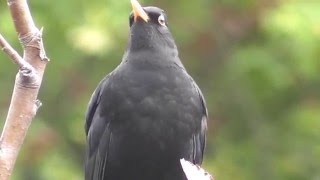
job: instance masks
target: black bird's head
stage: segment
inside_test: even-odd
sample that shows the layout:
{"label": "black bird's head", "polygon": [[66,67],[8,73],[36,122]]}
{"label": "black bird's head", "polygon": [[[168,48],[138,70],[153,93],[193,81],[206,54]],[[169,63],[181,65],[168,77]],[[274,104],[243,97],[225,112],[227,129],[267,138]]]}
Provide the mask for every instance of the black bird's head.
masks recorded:
{"label": "black bird's head", "polygon": [[167,16],[163,10],[157,7],[153,7],[151,6],[147,7],[143,7],[139,4],[137,0],[131,0],[133,10],[130,15],[129,20],[130,28],[129,51],[147,50],[160,52],[160,53],[173,51],[177,52],[175,43],[173,38],[168,28]]}

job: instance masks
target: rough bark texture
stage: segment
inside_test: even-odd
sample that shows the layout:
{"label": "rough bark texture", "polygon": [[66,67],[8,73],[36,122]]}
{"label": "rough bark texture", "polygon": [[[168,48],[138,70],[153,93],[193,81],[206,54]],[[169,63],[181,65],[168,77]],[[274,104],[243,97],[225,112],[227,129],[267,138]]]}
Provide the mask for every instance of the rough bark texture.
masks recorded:
{"label": "rough bark texture", "polygon": [[26,0],[7,0],[8,4],[16,30],[24,50],[23,58],[21,58],[17,52],[8,44],[0,34],[0,45],[5,53],[18,65],[19,71],[17,74],[11,101],[5,124],[1,135],[0,144],[0,180],[8,180],[10,177],[21,146],[22,145],[28,129],[35,115],[37,110],[41,104],[37,99],[38,94],[44,72],[48,59],[45,54],[42,38],[42,31],[36,28],[30,13],[28,5]]}

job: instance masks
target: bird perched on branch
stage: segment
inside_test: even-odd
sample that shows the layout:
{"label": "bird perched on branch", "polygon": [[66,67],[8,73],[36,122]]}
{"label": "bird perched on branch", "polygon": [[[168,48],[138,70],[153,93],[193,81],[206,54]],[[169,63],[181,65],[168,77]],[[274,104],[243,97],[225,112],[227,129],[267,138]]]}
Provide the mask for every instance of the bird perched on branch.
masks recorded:
{"label": "bird perched on branch", "polygon": [[186,180],[185,175],[179,161],[183,158],[196,164],[201,164],[205,145],[205,134],[207,126],[207,113],[204,98],[200,90],[192,78],[186,71],[178,56],[178,51],[173,38],[168,28],[167,17],[162,9],[155,7],[143,7],[135,0],[131,0],[133,11],[130,15],[130,37],[127,49],[119,66],[102,80],[92,95],[87,111],[85,129],[87,137],[87,147],[85,167],[85,180]]}

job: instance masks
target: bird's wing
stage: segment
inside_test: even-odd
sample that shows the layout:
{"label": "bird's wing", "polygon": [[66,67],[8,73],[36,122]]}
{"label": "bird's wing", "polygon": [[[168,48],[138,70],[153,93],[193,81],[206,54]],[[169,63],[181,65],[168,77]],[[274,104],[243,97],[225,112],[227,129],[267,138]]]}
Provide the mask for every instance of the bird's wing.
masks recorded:
{"label": "bird's wing", "polygon": [[101,81],[93,93],[90,100],[88,104],[88,106],[86,114],[85,131],[87,136],[94,116],[98,105],[100,101],[101,97],[102,90],[105,80],[106,82],[107,77]]}
{"label": "bird's wing", "polygon": [[200,89],[193,79],[187,72],[182,64],[178,62],[175,63],[176,67],[177,66],[188,76],[194,87],[199,96],[201,109],[202,111],[202,117],[200,121],[200,128],[193,136],[192,142],[193,146],[193,151],[192,149],[193,155],[193,159],[191,160],[194,164],[198,164],[201,165],[202,163],[204,153],[206,142],[207,121],[208,117],[208,111],[207,111],[205,99]]}
{"label": "bird's wing", "polygon": [[200,131],[196,133],[193,137],[193,163],[196,164],[200,164],[202,163],[205,146],[206,142],[206,138],[207,122],[208,114],[204,97],[200,89],[194,81],[192,79],[195,89],[196,87],[197,92],[198,92],[201,104],[202,114],[201,122]]}
{"label": "bird's wing", "polygon": [[[101,100],[101,96],[108,80],[109,76],[108,76],[102,80],[94,92],[89,103],[87,111],[86,118],[85,130],[87,137],[87,144],[85,168],[85,180],[94,180],[103,179],[105,172],[104,173],[107,160],[107,154],[111,137],[110,128],[109,130],[110,124],[110,120],[105,118],[101,117],[99,111],[99,107]],[[100,142],[103,138],[103,143]]]}

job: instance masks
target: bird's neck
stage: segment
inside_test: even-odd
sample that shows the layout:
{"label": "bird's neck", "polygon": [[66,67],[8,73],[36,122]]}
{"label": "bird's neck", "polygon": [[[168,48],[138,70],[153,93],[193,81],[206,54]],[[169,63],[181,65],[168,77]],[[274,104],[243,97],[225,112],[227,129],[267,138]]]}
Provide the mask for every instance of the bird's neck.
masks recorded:
{"label": "bird's neck", "polygon": [[184,67],[183,66],[178,56],[178,51],[175,49],[169,49],[165,50],[163,49],[159,50],[155,49],[143,48],[145,49],[138,49],[140,50],[135,49],[131,50],[132,49],[128,49],[124,55],[122,62],[122,63],[137,64],[145,64],[145,65],[149,64],[153,66],[163,66],[161,67],[171,66],[175,64],[179,66]]}
{"label": "bird's neck", "polygon": [[172,60],[179,59],[178,56],[178,51],[175,44],[170,45],[166,42],[161,41],[151,42],[154,40],[147,40],[149,41],[138,39],[132,39],[129,42],[127,49],[127,53],[128,53],[134,56],[141,57],[148,57],[148,59],[152,59],[156,60],[160,59],[165,60]]}
{"label": "bird's neck", "polygon": [[131,37],[131,38],[128,45],[128,50],[133,52],[136,51],[150,51],[156,53],[177,53],[177,49],[175,44],[173,43],[175,42],[170,42],[164,39],[151,38],[147,39],[146,38],[146,37],[141,38],[137,37]]}

